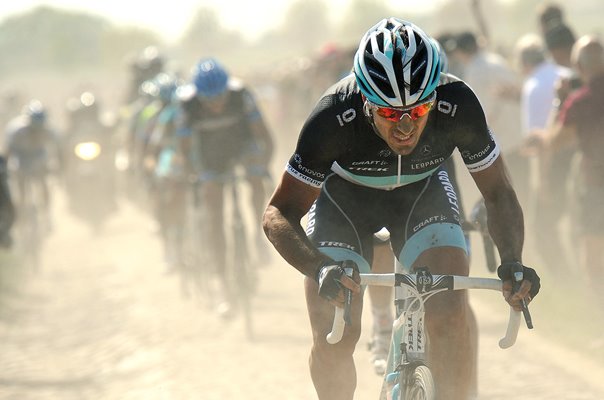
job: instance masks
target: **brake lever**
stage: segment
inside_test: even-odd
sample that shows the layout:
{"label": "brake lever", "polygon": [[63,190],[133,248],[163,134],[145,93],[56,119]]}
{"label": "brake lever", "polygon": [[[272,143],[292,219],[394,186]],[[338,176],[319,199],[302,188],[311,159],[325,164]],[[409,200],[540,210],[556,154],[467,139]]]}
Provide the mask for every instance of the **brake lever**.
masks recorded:
{"label": "brake lever", "polygon": [[[345,288],[345,292],[346,300],[345,298],[344,316],[344,320],[346,325],[352,325],[351,312],[352,294],[352,290]],[[354,272],[354,268],[350,264],[352,262],[346,261],[343,266],[345,271],[346,275],[352,278]]]}
{"label": "brake lever", "polygon": [[[512,288],[513,293],[517,293],[520,288],[521,283],[524,279],[522,265],[517,265],[512,268],[512,275],[513,279]],[[533,329],[533,324],[531,315],[529,311],[528,306],[524,297],[521,301],[521,307],[524,318],[528,329]]]}

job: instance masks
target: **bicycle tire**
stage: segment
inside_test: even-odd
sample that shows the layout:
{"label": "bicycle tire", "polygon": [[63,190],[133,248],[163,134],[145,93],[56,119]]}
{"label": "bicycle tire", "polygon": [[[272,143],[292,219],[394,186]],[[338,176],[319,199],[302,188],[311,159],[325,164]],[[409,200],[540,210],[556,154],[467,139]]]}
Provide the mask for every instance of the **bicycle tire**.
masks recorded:
{"label": "bicycle tire", "polygon": [[401,387],[405,387],[404,396],[401,400],[434,400],[436,391],[433,377],[429,368],[425,365],[419,365],[414,368],[407,384],[405,385],[401,384]]}

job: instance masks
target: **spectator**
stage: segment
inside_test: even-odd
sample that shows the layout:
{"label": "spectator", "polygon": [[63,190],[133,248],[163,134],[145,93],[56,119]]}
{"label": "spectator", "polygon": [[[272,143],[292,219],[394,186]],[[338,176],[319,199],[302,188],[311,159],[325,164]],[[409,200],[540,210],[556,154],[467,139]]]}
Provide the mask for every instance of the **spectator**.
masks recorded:
{"label": "spectator", "polygon": [[604,160],[602,156],[604,149],[604,137],[601,132],[604,121],[604,48],[602,41],[592,36],[582,36],[573,47],[572,62],[584,83],[582,87],[570,95],[563,104],[551,136],[547,160],[551,165],[558,162],[557,153],[569,145],[576,144],[581,155],[580,183],[579,187],[580,221],[581,230],[580,241],[584,268],[588,275],[588,279],[596,291],[602,289],[602,280],[604,276],[604,211],[601,206],[604,202]]}
{"label": "spectator", "polygon": [[[564,217],[569,214],[570,207],[568,186],[573,180],[573,162],[576,158],[576,149],[572,146],[568,146],[558,152],[556,158],[556,163],[540,166],[540,186],[537,199],[535,220],[537,224],[536,229],[541,232],[558,232]],[[552,21],[563,21],[562,17],[558,18],[552,17],[550,23],[544,34],[544,40],[548,52],[552,60],[559,66],[571,68],[571,51],[575,40],[575,36],[571,29],[564,23],[555,25]],[[555,85],[556,89],[555,109],[550,119],[555,119],[559,108],[571,91],[577,88],[581,85],[578,75],[570,69],[571,72],[559,78]],[[536,235],[536,246],[539,253],[552,269],[561,264],[562,260],[554,256],[559,253],[558,247],[561,241],[551,240],[550,235]],[[557,199],[555,204],[549,200],[553,198]],[[573,231],[570,236],[575,236]]]}
{"label": "spectator", "polygon": [[[536,172],[530,172],[537,165],[531,162],[531,158],[537,155],[537,150],[544,137],[550,117],[554,110],[554,101],[556,97],[555,84],[562,77],[568,77],[571,73],[569,69],[559,66],[547,59],[547,52],[540,37],[536,35],[526,35],[520,39],[517,45],[517,53],[520,69],[525,78],[522,88],[520,104],[521,110],[522,131],[525,139],[518,158],[516,168],[526,171],[516,176],[515,180],[522,203],[527,206],[533,201],[531,182],[531,178]],[[543,260],[549,267],[558,269],[567,264],[564,249],[557,225],[550,226],[551,220],[545,221],[530,221],[539,224],[538,231],[546,225],[551,235],[547,235],[547,243],[542,243],[538,247]],[[532,219],[531,213],[527,211],[528,219]],[[527,207],[530,212],[532,207]]]}
{"label": "spectator", "polygon": [[510,98],[509,93],[517,93],[520,85],[520,79],[500,55],[483,49],[479,44],[476,35],[468,31],[457,35],[455,48],[452,54],[453,62],[461,62],[463,69],[462,78],[469,85],[479,98],[488,120],[492,131],[497,135],[499,143],[504,154],[512,151],[521,141],[519,112],[517,98]]}
{"label": "spectator", "polygon": [[559,25],[564,25],[564,17],[562,8],[557,4],[548,2],[540,5],[537,9],[539,28],[542,35],[544,35],[549,30]]}

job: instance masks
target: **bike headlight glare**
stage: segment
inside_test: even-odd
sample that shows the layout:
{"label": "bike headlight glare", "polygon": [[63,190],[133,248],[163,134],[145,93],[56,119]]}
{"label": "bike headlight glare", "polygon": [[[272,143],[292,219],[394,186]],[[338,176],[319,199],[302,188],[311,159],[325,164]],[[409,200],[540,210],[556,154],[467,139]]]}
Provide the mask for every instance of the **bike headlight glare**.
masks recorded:
{"label": "bike headlight glare", "polygon": [[74,148],[74,152],[77,157],[83,160],[88,161],[93,160],[97,158],[101,152],[101,147],[98,143],[94,142],[83,142],[77,144]]}

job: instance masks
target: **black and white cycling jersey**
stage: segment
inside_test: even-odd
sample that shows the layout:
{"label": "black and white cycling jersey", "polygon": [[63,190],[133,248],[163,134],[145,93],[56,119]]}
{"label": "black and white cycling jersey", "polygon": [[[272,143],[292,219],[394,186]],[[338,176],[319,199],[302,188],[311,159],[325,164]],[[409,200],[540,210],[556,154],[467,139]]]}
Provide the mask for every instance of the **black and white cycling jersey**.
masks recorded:
{"label": "black and white cycling jersey", "polygon": [[394,154],[383,140],[374,131],[369,120],[363,113],[363,101],[352,73],[326,91],[318,103],[302,129],[295,152],[288,162],[287,171],[296,178],[314,186],[320,186],[327,176],[332,172],[353,183],[363,186],[386,190],[392,189],[422,180],[435,173],[438,168],[457,148],[470,172],[480,171],[491,165],[500,154],[500,150],[488,126],[478,99],[470,88],[462,81],[451,75],[442,74],[437,93],[435,108],[430,112],[426,126],[416,147],[411,154],[404,156]]}

